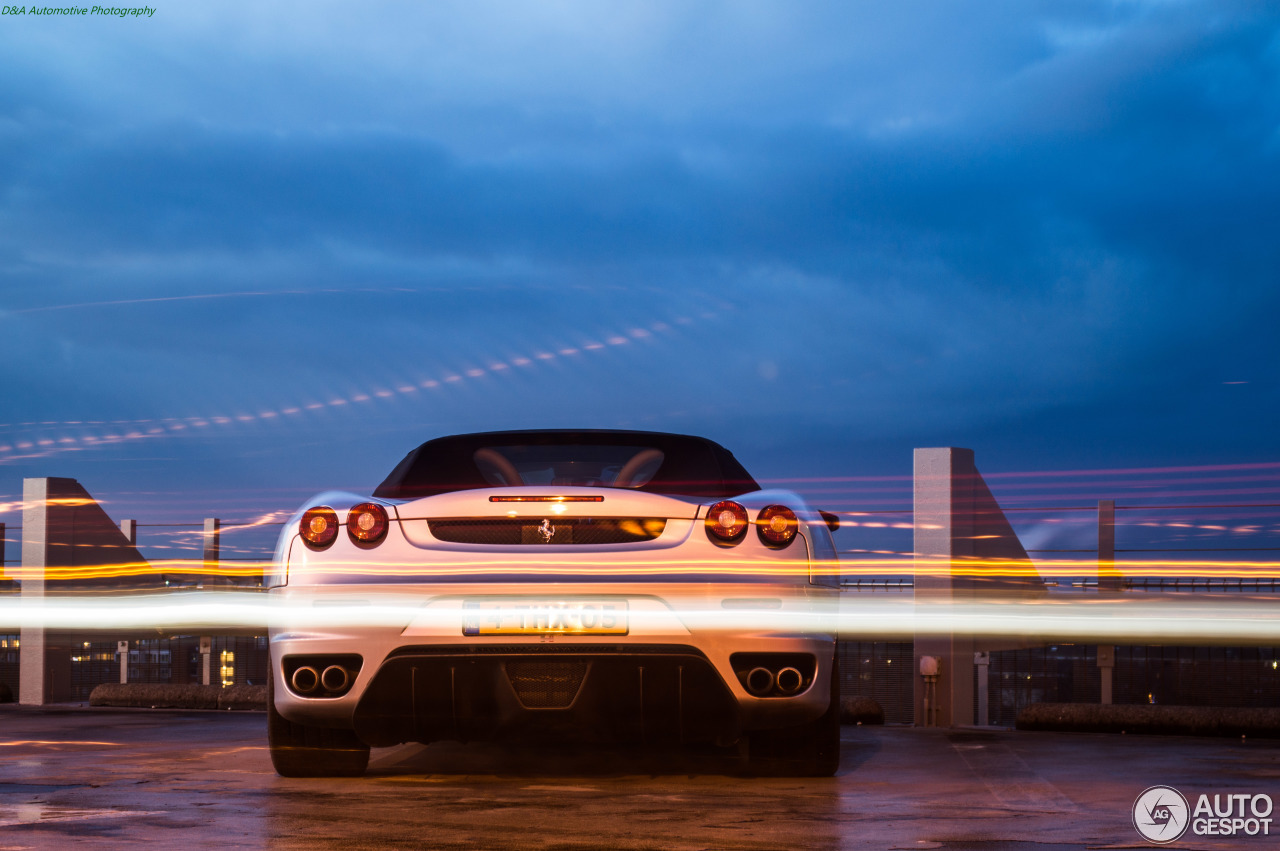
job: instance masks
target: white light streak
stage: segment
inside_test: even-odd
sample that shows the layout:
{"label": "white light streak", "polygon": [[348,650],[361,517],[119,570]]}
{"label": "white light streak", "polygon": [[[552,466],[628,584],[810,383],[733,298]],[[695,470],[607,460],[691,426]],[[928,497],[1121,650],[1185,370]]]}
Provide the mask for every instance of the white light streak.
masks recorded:
{"label": "white light streak", "polygon": [[[904,596],[848,592],[823,604],[788,599],[782,608],[773,610],[725,610],[700,591],[691,591],[688,600],[664,593],[669,609],[649,612],[637,607],[629,613],[632,633],[652,635],[670,625],[672,611],[688,631],[746,631],[754,633],[816,634],[837,633],[842,637],[880,640],[925,635],[965,634],[980,637],[1015,637],[1051,643],[1231,643],[1247,645],[1280,644],[1280,624],[1273,597],[1241,594],[1193,594],[1065,595],[1036,600],[992,598],[954,604]],[[424,594],[364,593],[364,589],[351,589],[367,598],[356,601],[333,600],[328,592],[312,598],[295,592],[289,598],[264,593],[212,591],[105,597],[12,598],[0,601],[0,622],[12,628],[40,628],[66,630],[160,630],[173,633],[203,629],[260,631],[267,627],[292,630],[386,630],[398,634],[411,624],[460,633],[465,613],[460,596],[445,599]],[[529,591],[530,600],[553,600],[556,592],[550,585],[545,592]],[[492,587],[475,586],[474,596],[492,593]],[[625,599],[627,591],[600,589]],[[638,597],[649,596],[640,585],[632,592]]]}

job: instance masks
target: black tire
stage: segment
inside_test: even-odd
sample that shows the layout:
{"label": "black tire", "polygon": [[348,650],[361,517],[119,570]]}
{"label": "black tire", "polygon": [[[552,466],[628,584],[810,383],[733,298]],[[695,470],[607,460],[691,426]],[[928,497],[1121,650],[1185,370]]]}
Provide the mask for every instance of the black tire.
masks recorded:
{"label": "black tire", "polygon": [[840,708],[838,662],[833,658],[831,678],[830,701],[826,712],[814,721],[788,728],[755,731],[749,734],[747,745],[747,769],[754,774],[815,777],[832,777],[839,769],[840,751]]}
{"label": "black tire", "polygon": [[268,692],[268,741],[272,764],[279,775],[286,777],[355,777],[365,774],[371,749],[348,730],[304,726],[287,720],[277,712],[274,700],[274,676],[270,676]]}

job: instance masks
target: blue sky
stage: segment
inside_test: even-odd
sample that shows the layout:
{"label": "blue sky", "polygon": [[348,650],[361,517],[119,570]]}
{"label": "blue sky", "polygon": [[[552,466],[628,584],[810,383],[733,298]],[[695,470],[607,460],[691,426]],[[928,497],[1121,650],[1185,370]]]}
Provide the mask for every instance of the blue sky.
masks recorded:
{"label": "blue sky", "polygon": [[1030,471],[1276,462],[1280,230],[1280,14],[1267,4],[1222,2],[904,3],[686,2],[160,3],[152,19],[0,17],[0,494],[20,494],[22,476],[70,475],[114,502],[113,514],[233,514],[294,506],[310,492],[332,486],[371,488],[412,445],[445,433],[515,427],[636,427],[703,434],[727,445],[760,477],[909,475],[913,446],[968,445],[985,471]]}

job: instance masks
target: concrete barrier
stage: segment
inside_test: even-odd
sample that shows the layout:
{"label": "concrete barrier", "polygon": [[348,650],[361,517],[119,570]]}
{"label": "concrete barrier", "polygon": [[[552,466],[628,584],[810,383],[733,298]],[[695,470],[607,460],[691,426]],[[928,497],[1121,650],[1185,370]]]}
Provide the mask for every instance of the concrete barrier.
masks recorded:
{"label": "concrete barrier", "polygon": [[181,685],[129,683],[105,683],[94,688],[89,699],[90,706],[199,709],[250,710],[266,710],[267,686],[236,685],[223,688],[213,685],[186,684]]}
{"label": "concrete barrier", "polygon": [[265,711],[267,707],[268,690],[266,685],[230,685],[219,690],[218,699],[218,709],[229,710],[252,710]]}
{"label": "concrete barrier", "polygon": [[1038,703],[1025,708],[1017,715],[1016,726],[1018,730],[1208,736],[1249,736],[1263,738],[1280,738],[1280,708],[1193,707],[1158,705],[1121,705]]}
{"label": "concrete barrier", "polygon": [[841,698],[841,723],[849,724],[884,725],[884,712],[880,704],[872,698],[855,696],[846,696]]}

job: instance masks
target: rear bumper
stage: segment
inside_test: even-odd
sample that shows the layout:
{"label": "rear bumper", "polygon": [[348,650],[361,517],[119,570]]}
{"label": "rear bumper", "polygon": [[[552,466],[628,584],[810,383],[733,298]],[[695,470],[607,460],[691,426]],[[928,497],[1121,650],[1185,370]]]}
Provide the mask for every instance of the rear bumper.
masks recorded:
{"label": "rear bumper", "polygon": [[[270,638],[276,709],[286,719],[304,725],[351,729],[372,747],[443,739],[474,740],[565,735],[578,739],[731,743],[749,731],[798,725],[818,718],[828,709],[835,637],[829,632],[783,630],[760,615],[704,629],[694,613],[724,611],[718,590],[705,585],[673,589],[645,588],[642,601],[634,589],[608,589],[594,583],[590,593],[628,595],[637,614],[646,606],[663,609],[652,618],[635,617],[631,634],[615,636],[466,636],[455,614],[444,618],[451,628],[412,627],[417,615],[408,615],[405,623],[322,629],[272,628]],[[348,691],[340,695],[300,695],[291,688],[284,673],[310,660],[359,656],[358,670]],[[746,669],[765,658],[804,669],[804,686],[793,694],[754,695],[745,688]],[[779,595],[783,612],[819,606],[826,595],[796,585],[753,588],[753,596]],[[438,586],[436,594],[418,596],[411,609],[424,612],[457,594]],[[341,593],[330,585],[311,606],[333,605]],[[695,607],[686,595],[695,591],[700,599]],[[507,586],[508,594],[525,590]]]}

